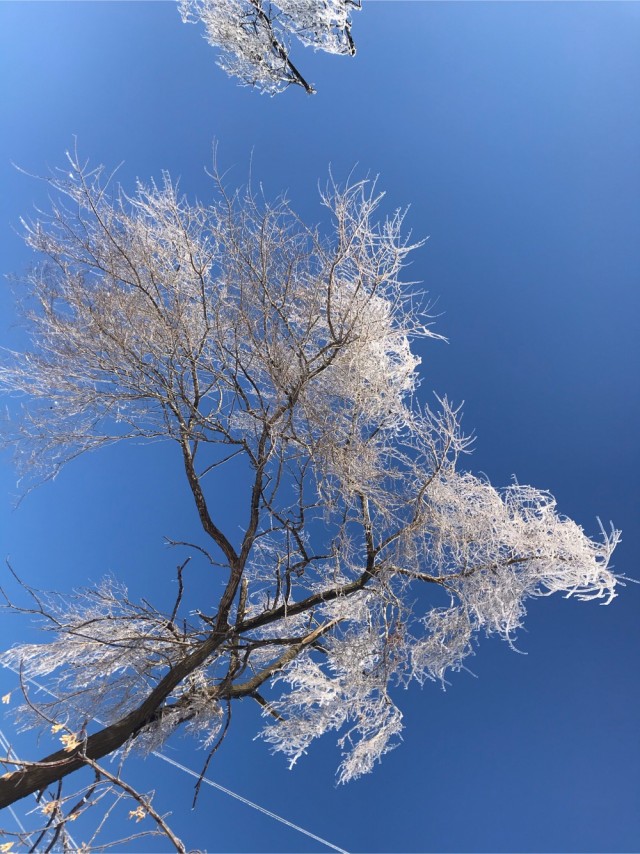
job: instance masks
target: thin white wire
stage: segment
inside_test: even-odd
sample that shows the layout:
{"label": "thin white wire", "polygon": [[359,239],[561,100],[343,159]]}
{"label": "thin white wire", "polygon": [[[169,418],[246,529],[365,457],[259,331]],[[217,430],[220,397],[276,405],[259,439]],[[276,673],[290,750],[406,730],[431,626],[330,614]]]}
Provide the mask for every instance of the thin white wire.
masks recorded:
{"label": "thin white wire", "polygon": [[[346,850],[311,832],[275,813],[238,794],[205,776],[201,776],[198,772],[157,751],[153,751],[152,755],[168,763],[189,775],[216,789],[294,830],[325,845],[340,854],[349,854]],[[59,699],[52,691],[39,683],[34,679],[26,677],[27,681],[38,689],[46,692],[55,699]],[[2,665],[19,676],[19,671],[9,665]],[[104,722],[94,717],[92,719],[101,726],[105,726]],[[20,824],[12,809],[10,808],[16,820]]]}
{"label": "thin white wire", "polygon": [[[257,804],[204,776],[202,776],[202,782],[221,791],[230,796],[289,827],[327,846],[340,854],[349,854],[346,850],[335,845],[325,839],[314,834],[273,812]],[[164,754],[153,750],[152,755],[172,765],[182,771],[197,779],[200,779],[200,774]]]}

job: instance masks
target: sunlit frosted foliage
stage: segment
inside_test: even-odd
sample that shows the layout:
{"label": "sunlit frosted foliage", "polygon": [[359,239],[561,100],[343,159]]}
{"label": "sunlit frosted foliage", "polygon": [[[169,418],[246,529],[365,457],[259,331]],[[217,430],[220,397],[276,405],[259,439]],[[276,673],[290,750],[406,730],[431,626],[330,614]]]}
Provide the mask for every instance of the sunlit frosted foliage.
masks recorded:
{"label": "sunlit frosted foliage", "polygon": [[382,198],[363,183],[341,190],[331,185],[323,200],[335,218],[336,236],[328,240],[298,225],[285,200],[273,206],[251,196],[224,198],[209,206],[187,204],[165,175],[162,185],[138,186],[135,196],[110,198],[102,191],[102,171],[83,172],[75,162],[70,176],[54,183],[78,206],[72,216],[63,206],[55,209],[50,223],[27,225],[27,242],[53,259],[30,278],[34,304],[30,316],[35,346],[15,378],[11,367],[0,368],[0,379],[42,401],[36,421],[33,403],[23,430],[34,438],[33,449],[56,463],[86,448],[125,437],[188,434],[208,442],[233,443],[256,438],[265,415],[270,412],[270,436],[283,442],[322,447],[339,469],[344,443],[380,425],[402,425],[408,417],[402,400],[415,387],[418,359],[410,352],[409,337],[432,334],[415,314],[397,279],[411,246],[401,238],[402,216],[396,215],[379,227],[372,219]]}
{"label": "sunlit frosted foliage", "polygon": [[463,661],[472,651],[471,643],[473,631],[473,627],[465,608],[455,606],[448,608],[433,608],[423,620],[424,628],[424,636],[416,641],[411,651],[411,662],[413,675],[421,684],[426,677],[443,681],[448,670],[460,670]]}
{"label": "sunlit frosted foliage", "polygon": [[61,713],[69,727],[77,729],[94,716],[111,720],[131,710],[139,701],[140,693],[156,683],[164,668],[178,661],[195,638],[190,641],[180,635],[175,625],[168,623],[166,616],[146,605],[130,603],[125,586],[106,579],[97,588],[78,591],[75,595],[64,597],[56,594],[38,595],[31,591],[46,630],[55,633],[55,638],[47,643],[21,645],[8,650],[2,657],[2,663],[14,669],[20,668],[24,679],[40,681],[45,676],[54,694],[47,706],[52,714]]}
{"label": "sunlit frosted foliage", "polygon": [[[401,738],[398,689],[429,680],[444,682],[472,655],[482,634],[496,634],[512,644],[526,614],[527,599],[556,593],[610,603],[618,581],[609,564],[620,534],[613,530],[592,541],[576,523],[559,514],[551,494],[516,482],[502,490],[458,467],[468,443],[459,426],[459,410],[443,397],[427,407],[416,400],[419,360],[411,349],[415,337],[434,337],[418,290],[401,279],[412,244],[402,235],[402,212],[378,220],[383,198],[370,183],[330,184],[321,197],[328,222],[316,229],[303,224],[285,199],[271,204],[248,190],[230,195],[217,180],[211,203],[190,203],[166,175],[160,184],[138,185],[131,197],[71,156],[71,172],[50,179],[58,199],[50,216],[26,225],[28,242],[45,260],[24,279],[23,295],[33,347],[26,353],[8,355],[0,369],[1,385],[23,398],[24,410],[11,438],[27,475],[43,478],[89,448],[127,439],[164,439],[175,443],[202,528],[202,543],[182,544],[209,561],[219,599],[189,613],[180,569],[177,598],[170,613],[130,601],[124,588],[109,581],[95,591],[45,597],[26,588],[31,606],[8,601],[11,609],[37,614],[54,636],[49,643],[17,646],[2,659],[28,678],[44,679],[56,697],[28,710],[63,723],[71,740],[97,715],[107,726],[72,746],[78,765],[118,750],[156,750],[178,729],[186,729],[212,750],[224,735],[233,700],[253,697],[265,715],[264,739],[293,763],[322,735],[335,730],[343,756],[338,775],[342,783],[370,770]],[[0,779],[0,806],[56,780],[70,767],[65,751],[26,771],[5,797]],[[226,531],[217,514],[220,470],[246,485],[246,513]]]}
{"label": "sunlit frosted foliage", "polygon": [[360,8],[360,0],[282,0],[271,3],[260,0],[178,0],[183,22],[202,23],[205,29],[205,38],[219,52],[218,65],[230,75],[239,79],[242,84],[256,87],[259,91],[274,95],[293,83],[301,86],[310,94],[315,90],[303,77],[290,58],[290,41],[293,37],[304,45],[333,54],[355,55],[355,47],[351,34],[350,12]]}
{"label": "sunlit frosted foliage", "polygon": [[353,10],[361,8],[359,0],[322,0],[318,2],[310,3],[305,0],[278,0],[277,5],[281,12],[280,20],[284,20],[285,27],[306,45],[334,54],[355,54],[355,47],[350,34],[351,25],[350,14]]}

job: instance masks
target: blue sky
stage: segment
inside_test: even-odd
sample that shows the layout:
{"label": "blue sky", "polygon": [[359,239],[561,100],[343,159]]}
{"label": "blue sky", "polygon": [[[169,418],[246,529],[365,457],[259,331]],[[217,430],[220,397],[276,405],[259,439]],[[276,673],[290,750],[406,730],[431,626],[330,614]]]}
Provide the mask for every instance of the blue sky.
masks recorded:
{"label": "blue sky", "polygon": [[[76,134],[80,151],[96,163],[119,164],[123,186],[170,170],[187,193],[206,200],[213,139],[230,182],[244,182],[249,164],[269,195],[286,189],[305,220],[320,219],[316,186],[328,175],[379,175],[391,208],[411,204],[407,224],[428,243],[414,257],[409,277],[424,282],[439,314],[436,328],[450,343],[421,343],[424,399],[437,392],[465,402],[464,425],[478,437],[469,467],[502,486],[512,477],[552,491],[564,512],[596,535],[598,516],[624,530],[615,566],[638,578],[638,499],[640,212],[640,5],[631,3],[435,3],[369,1],[353,21],[358,54],[352,61],[301,50],[295,57],[319,92],[312,98],[295,89],[271,99],[238,87],[214,65],[214,55],[195,27],[181,25],[174,3],[0,3],[0,241],[3,273],[19,272],[32,260],[12,228],[44,198],[43,187],[12,168],[12,162],[36,174],[61,163]],[[253,707],[238,708],[230,737],[210,767],[212,778],[351,851],[634,851],[640,840],[638,705],[639,587],[631,583],[609,607],[550,598],[532,602],[519,656],[498,640],[482,641],[468,673],[457,674],[446,692],[433,684],[400,698],[406,725],[403,744],[371,775],[346,787],[335,787],[338,750],[330,739],[316,745],[292,772],[253,737],[261,722]],[[196,530],[195,515],[182,490],[178,460],[167,446],[111,448],[78,461],[14,510],[15,476],[6,456],[1,472],[0,551],[33,586],[71,588],[112,572],[127,580],[133,594],[171,598],[176,556],[162,546],[163,536],[187,539]],[[158,791],[158,805],[174,811],[175,827],[188,846],[215,851],[320,851],[323,847],[214,791],[203,791],[199,810],[190,812],[191,785],[179,772],[150,759],[134,773]],[[8,286],[0,290],[0,334],[7,345],[19,342]],[[27,629],[3,616],[3,642],[23,637]],[[197,768],[202,758],[178,742],[170,753]],[[33,759],[33,749],[3,722],[2,729]],[[2,693],[13,685],[10,674],[2,673]]]}

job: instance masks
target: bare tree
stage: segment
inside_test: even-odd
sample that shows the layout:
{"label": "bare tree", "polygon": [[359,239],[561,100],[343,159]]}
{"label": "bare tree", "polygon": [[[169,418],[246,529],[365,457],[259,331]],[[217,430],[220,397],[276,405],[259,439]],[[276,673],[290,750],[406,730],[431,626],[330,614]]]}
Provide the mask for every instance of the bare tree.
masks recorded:
{"label": "bare tree", "polygon": [[243,85],[255,86],[259,91],[273,95],[293,84],[303,87],[309,95],[316,91],[303,77],[290,58],[290,41],[292,36],[306,46],[333,54],[354,55],[356,50],[351,34],[350,12],[361,8],[360,0],[279,0],[272,3],[261,0],[178,0],[183,22],[203,23],[207,41],[221,52],[217,63],[231,76],[237,77]]}
{"label": "bare tree", "polygon": [[[403,212],[375,221],[381,195],[367,182],[328,186],[321,199],[331,215],[329,234],[302,224],[285,198],[271,204],[247,190],[228,195],[219,179],[212,204],[190,203],[166,176],[128,196],[100,169],[91,169],[70,155],[70,170],[48,178],[57,199],[50,215],[25,226],[28,244],[45,259],[24,281],[32,350],[7,357],[0,374],[3,388],[28,398],[14,440],[24,472],[44,478],[86,450],[130,438],[171,440],[180,456],[204,538],[191,549],[207,558],[222,590],[214,610],[184,613],[184,564],[178,569],[178,595],[170,613],[130,600],[125,587],[113,581],[68,595],[39,593],[26,586],[26,605],[7,598],[7,608],[37,616],[54,636],[47,644],[14,646],[1,657],[24,678],[42,680],[54,696],[36,707],[27,696],[27,712],[64,733],[64,748],[32,764],[5,757],[8,771],[0,782],[0,807],[39,791],[88,766],[105,780],[99,759],[118,750],[154,750],[182,727],[214,750],[224,736],[234,699],[252,697],[265,715],[262,737],[294,764],[313,740],[335,729],[343,752],[338,779],[343,783],[365,773],[398,742],[403,716],[389,693],[394,685],[445,679],[447,672],[458,670],[482,633],[498,635],[511,642],[525,615],[526,599],[558,592],[583,600],[612,600],[618,580],[608,565],[619,534],[614,529],[595,542],[573,521],[558,514],[551,494],[515,483],[501,490],[455,465],[468,443],[459,428],[458,411],[445,398],[432,408],[417,404],[418,360],[409,346],[415,337],[434,336],[415,286],[401,282],[407,256],[416,246],[402,236]],[[240,535],[225,529],[212,501],[222,464],[237,466],[248,485]]]}

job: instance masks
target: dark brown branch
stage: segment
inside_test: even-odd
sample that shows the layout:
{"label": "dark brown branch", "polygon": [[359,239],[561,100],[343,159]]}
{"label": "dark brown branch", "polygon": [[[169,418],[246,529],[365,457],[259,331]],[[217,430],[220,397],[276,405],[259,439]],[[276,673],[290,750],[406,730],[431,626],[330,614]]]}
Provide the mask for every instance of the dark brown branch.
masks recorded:
{"label": "dark brown branch", "polygon": [[184,592],[184,585],[182,575],[184,570],[191,558],[187,557],[181,565],[177,567],[177,577],[179,589],[169,621],[169,626],[175,627],[175,620]]}
{"label": "dark brown branch", "polygon": [[314,594],[298,602],[289,602],[278,607],[264,612],[247,620],[237,628],[239,632],[247,632],[271,623],[286,616],[295,616],[323,603],[333,601],[338,598],[351,595],[365,588],[369,581],[375,577],[382,567],[375,567],[374,555],[368,555],[367,566],[356,580]]}
{"label": "dark brown branch", "polygon": [[285,719],[274,709],[271,706],[256,690],[249,696],[256,701],[261,707],[265,709],[265,711],[277,720],[281,722]]}
{"label": "dark brown branch", "polygon": [[270,20],[268,16],[261,7],[260,0],[251,0],[251,4],[255,9],[258,16],[268,30],[273,50],[285,63],[290,73],[293,82],[303,87],[308,94],[315,94],[316,90],[306,81],[290,59],[286,50],[276,37],[273,31]]}
{"label": "dark brown branch", "polygon": [[[65,822],[64,817],[57,825],[50,841],[44,850],[44,854],[48,854],[54,847],[63,829]],[[58,812],[62,815],[62,812],[60,808],[59,801],[62,789],[62,780],[58,782],[58,786],[56,794],[54,797],[53,802],[55,805],[51,815],[52,820]]]}
{"label": "dark brown branch", "polygon": [[[29,850],[29,854],[33,854],[37,851],[40,844],[49,831],[56,817],[56,809],[54,808],[51,812],[47,821],[32,847]],[[57,791],[55,795],[52,799],[54,802],[60,799],[62,785],[62,781],[59,781]]]}
{"label": "dark brown branch", "polygon": [[187,437],[183,436],[180,442],[187,479],[193,495],[203,529],[214,541],[222,551],[230,565],[237,563],[238,556],[232,545],[220,529],[216,526],[211,518],[203,492],[194,465],[192,456]]}
{"label": "dark brown branch", "polygon": [[319,638],[341,622],[341,618],[337,618],[319,627],[303,638],[301,642],[290,647],[277,659],[261,671],[245,682],[238,685],[232,685],[225,694],[229,699],[253,695],[264,682],[268,680],[271,676],[296,658],[303,649],[311,645]]}
{"label": "dark brown branch", "polygon": [[254,543],[260,516],[260,505],[263,487],[265,469],[270,456],[267,446],[269,436],[266,424],[259,439],[256,457],[256,471],[251,494],[249,523],[243,539],[239,558],[239,562],[244,566]]}
{"label": "dark brown branch", "polygon": [[192,809],[195,808],[203,780],[212,758],[221,745],[227,733],[231,719],[231,706],[230,701],[227,701],[226,716],[226,720],[221,734],[213,747],[209,753],[202,769],[195,787],[194,796],[192,804]]}
{"label": "dark brown branch", "polygon": [[227,633],[214,630],[193,652],[171,669],[138,707],[116,722],[87,737],[83,744],[70,751],[60,750],[35,763],[25,763],[23,768],[0,780],[0,810],[26,796],[45,788],[95,760],[98,760],[120,748],[148,724],[167,697],[186,677],[206,661],[225,639]]}

